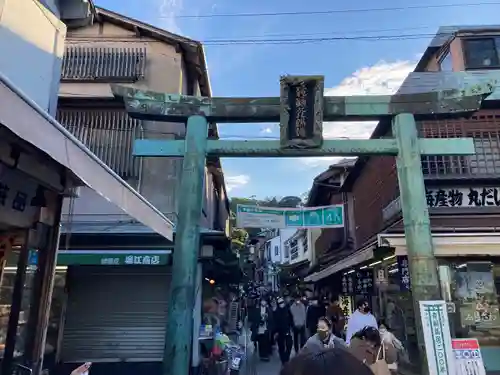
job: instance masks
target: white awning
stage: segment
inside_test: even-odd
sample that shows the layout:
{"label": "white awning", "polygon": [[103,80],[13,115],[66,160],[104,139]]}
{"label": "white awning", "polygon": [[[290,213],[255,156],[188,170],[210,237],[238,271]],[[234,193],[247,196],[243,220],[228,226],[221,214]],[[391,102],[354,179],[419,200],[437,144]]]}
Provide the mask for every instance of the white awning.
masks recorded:
{"label": "white awning", "polygon": [[[432,235],[434,247],[435,256],[443,257],[458,256],[485,255],[500,256],[500,233],[441,233]],[[389,246],[395,248],[395,255],[407,255],[407,246],[404,234],[382,234],[378,235],[378,246]]]}
{"label": "white awning", "polygon": [[174,224],[157,209],[98,158],[67,130],[39,106],[18,89],[7,77],[0,73],[0,123],[9,129],[18,136],[44,152],[56,161],[70,170],[88,186],[107,199],[115,204],[128,214],[167,239],[173,240]]}
{"label": "white awning", "polygon": [[334,274],[340,271],[371,259],[374,257],[373,246],[370,246],[355,253],[328,267],[320,271],[308,276],[303,280],[306,282],[315,282],[329,276]]}

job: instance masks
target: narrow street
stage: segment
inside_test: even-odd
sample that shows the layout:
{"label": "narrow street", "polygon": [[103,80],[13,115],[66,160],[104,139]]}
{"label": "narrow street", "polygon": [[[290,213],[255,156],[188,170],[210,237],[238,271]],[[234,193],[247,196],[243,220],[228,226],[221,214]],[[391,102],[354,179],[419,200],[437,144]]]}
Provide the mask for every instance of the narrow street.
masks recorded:
{"label": "narrow street", "polygon": [[253,351],[253,346],[250,342],[248,349],[248,356],[246,361],[243,367],[242,375],[278,375],[280,371],[281,367],[281,363],[278,356],[277,350],[274,350],[269,362],[262,362],[259,357],[257,353]]}
{"label": "narrow street", "polygon": [[[280,371],[281,367],[281,363],[278,356],[277,347],[274,348],[271,358],[269,362],[261,362],[257,352],[254,351],[254,346],[250,339],[250,332],[247,328],[247,333],[240,336],[239,344],[246,348],[246,359],[240,372],[241,375],[278,375]],[[292,357],[293,355],[293,349],[292,351]]]}

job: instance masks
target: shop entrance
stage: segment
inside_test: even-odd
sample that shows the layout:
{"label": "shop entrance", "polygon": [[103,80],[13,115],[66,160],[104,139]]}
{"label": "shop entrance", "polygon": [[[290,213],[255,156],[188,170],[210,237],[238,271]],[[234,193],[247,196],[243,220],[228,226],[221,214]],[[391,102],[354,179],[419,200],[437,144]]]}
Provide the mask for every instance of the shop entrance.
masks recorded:
{"label": "shop entrance", "polygon": [[[211,156],[226,157],[303,157],[336,156],[396,155],[399,185],[407,242],[415,309],[418,312],[418,305],[415,301],[440,299],[436,260],[434,256],[420,155],[469,155],[475,153],[472,139],[418,139],[416,120],[431,115],[435,117],[446,117],[452,114],[478,111],[483,99],[491,93],[493,85],[475,86],[469,90],[449,90],[388,96],[323,97],[324,76],[285,76],[280,79],[281,95],[274,98],[201,98],[143,91],[121,86],[112,87],[114,94],[124,100],[126,108],[132,117],[146,120],[170,122],[187,122],[186,140],[136,140],[134,156],[149,157],[184,157],[178,210],[179,214],[173,259],[173,272],[164,354],[164,375],[189,373],[193,325],[191,317],[184,312],[193,310],[200,232],[199,221],[202,211],[205,165]],[[322,134],[323,121],[375,121],[392,122],[392,138],[363,140],[324,140]],[[280,141],[243,140],[239,141],[214,139],[209,123],[259,123],[280,121]],[[421,327],[418,328],[418,341],[423,360],[425,350]]]}
{"label": "shop entrance", "polygon": [[45,188],[36,180],[14,168],[0,162],[0,358],[2,374],[9,374],[21,364],[38,372],[42,357],[53,354],[45,343],[47,323],[44,322],[49,313],[47,307],[50,301],[51,282],[54,270],[58,235],[58,215],[63,199],[55,192]]}

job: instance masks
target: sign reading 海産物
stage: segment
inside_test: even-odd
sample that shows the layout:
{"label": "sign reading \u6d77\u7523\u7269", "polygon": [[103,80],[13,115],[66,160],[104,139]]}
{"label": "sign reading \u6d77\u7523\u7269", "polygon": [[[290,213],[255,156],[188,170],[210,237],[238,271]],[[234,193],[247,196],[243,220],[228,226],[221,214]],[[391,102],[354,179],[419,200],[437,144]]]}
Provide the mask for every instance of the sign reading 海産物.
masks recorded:
{"label": "sign reading \u6d77\u7523\u7269", "polygon": [[275,228],[279,229],[290,228],[338,228],[344,226],[344,214],[343,205],[337,205],[318,207],[305,207],[291,208],[269,207],[246,205],[237,205],[237,226],[241,228]]}
{"label": "sign reading \u6d77\u7523\u7269", "polygon": [[319,148],[322,144],[322,128],[324,99],[323,95],[324,91],[324,76],[282,76],[280,80],[280,140],[281,148]]}

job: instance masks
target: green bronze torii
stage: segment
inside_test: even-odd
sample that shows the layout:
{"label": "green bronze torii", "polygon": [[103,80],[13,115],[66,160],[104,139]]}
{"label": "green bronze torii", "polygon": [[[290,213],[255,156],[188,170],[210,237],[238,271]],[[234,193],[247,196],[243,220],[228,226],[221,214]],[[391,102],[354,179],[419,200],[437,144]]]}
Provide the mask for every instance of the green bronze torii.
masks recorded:
{"label": "green bronze torii", "polygon": [[[144,157],[184,157],[181,181],[173,265],[174,268],[168,312],[164,358],[164,375],[187,375],[190,371],[193,325],[194,296],[200,236],[199,224],[202,208],[204,170],[207,156],[265,157],[395,155],[397,159],[397,167],[408,254],[420,353],[425,359],[425,348],[420,325],[418,301],[440,299],[437,265],[434,255],[421,163],[421,155],[471,155],[475,153],[473,140],[469,138],[456,139],[418,139],[415,119],[426,116],[441,117],[477,111],[481,106],[482,100],[494,90],[493,84],[472,85],[465,89],[457,89],[415,94],[404,94],[388,96],[323,97],[324,78],[320,76],[283,76],[281,80],[281,97],[259,98],[209,98],[150,92],[123,86],[112,86],[114,96],[122,99],[130,116],[144,120],[168,122],[187,122],[186,140],[135,140],[134,155]],[[322,140],[322,121],[369,121],[391,119],[393,138],[360,140]],[[256,123],[280,121],[280,141],[243,140],[239,141],[209,139],[209,123]]]}

